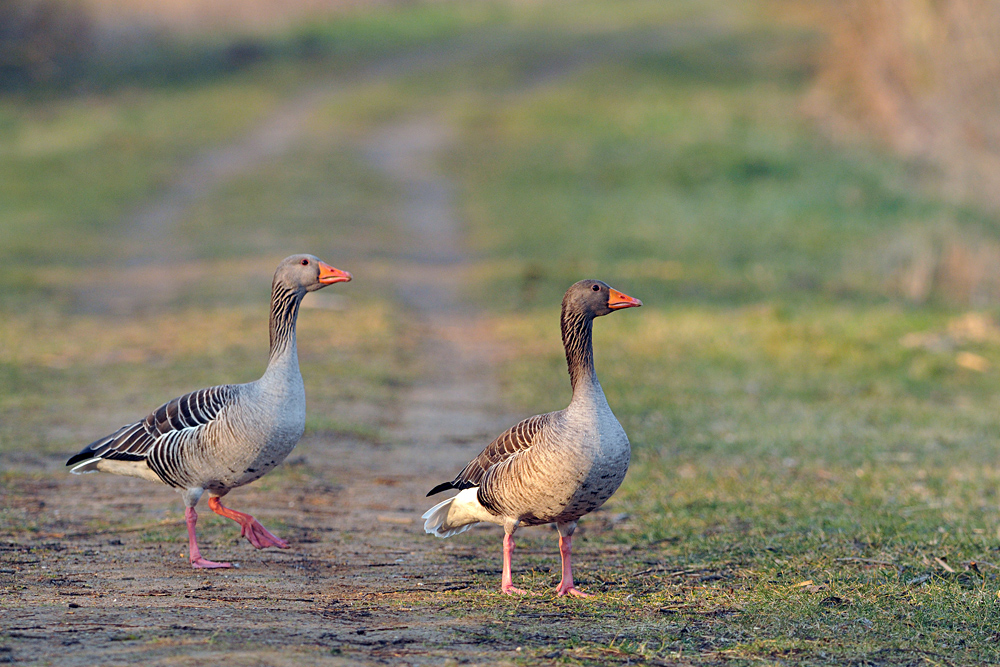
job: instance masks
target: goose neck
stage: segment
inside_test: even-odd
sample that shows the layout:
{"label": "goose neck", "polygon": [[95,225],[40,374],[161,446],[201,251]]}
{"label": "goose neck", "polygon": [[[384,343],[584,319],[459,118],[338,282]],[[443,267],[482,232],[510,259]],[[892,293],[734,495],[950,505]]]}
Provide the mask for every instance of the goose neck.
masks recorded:
{"label": "goose neck", "polygon": [[572,309],[564,308],[561,321],[562,335],[570,378],[574,396],[598,382],[594,366],[592,340],[592,332],[593,316],[588,313]]}
{"label": "goose neck", "polygon": [[289,356],[297,361],[296,338],[296,322],[299,309],[304,293],[298,290],[289,289],[277,283],[273,284],[272,293],[269,329],[270,335],[270,343],[269,366],[282,358]]}

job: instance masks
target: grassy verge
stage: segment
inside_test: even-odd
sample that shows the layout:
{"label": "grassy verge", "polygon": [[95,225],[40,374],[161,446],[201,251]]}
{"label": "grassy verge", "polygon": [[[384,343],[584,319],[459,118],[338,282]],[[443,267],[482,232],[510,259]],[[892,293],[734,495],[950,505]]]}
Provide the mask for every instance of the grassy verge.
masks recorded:
{"label": "grassy verge", "polygon": [[[998,235],[991,215],[940,200],[923,187],[934,175],[870,150],[832,146],[797,114],[812,66],[812,38],[743,16],[688,18],[681,28],[664,14],[639,28],[626,28],[620,58],[505,98],[483,89],[460,117],[468,140],[450,157],[463,181],[472,237],[484,260],[475,297],[497,312],[496,327],[511,353],[505,367],[506,396],[525,413],[558,409],[569,399],[556,315],[561,291],[580,277],[601,277],[647,304],[596,323],[596,363],[609,400],[632,438],[635,455],[629,478],[582,543],[601,564],[588,571],[614,592],[588,609],[615,638],[535,636],[514,619],[546,608],[526,601],[494,612],[536,660],[558,655],[569,664],[635,660],[751,664],[971,664],[997,661],[997,475],[995,451],[1000,333],[990,306],[968,313],[940,276],[916,296],[908,291],[922,240],[937,235],[993,240]],[[553,564],[529,559],[526,568],[542,567],[548,584]],[[529,546],[552,553],[551,536]]]}

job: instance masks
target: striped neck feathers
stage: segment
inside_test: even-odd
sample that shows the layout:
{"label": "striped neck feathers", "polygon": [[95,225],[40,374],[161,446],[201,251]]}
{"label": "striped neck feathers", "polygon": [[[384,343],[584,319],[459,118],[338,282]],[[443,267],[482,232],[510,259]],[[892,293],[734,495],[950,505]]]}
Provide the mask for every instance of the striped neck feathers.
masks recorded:
{"label": "striped neck feathers", "polygon": [[298,312],[305,291],[288,288],[275,281],[272,287],[272,293],[269,332],[270,332],[270,346],[269,363],[289,349],[294,351],[296,338],[295,331]]}
{"label": "striped neck feathers", "polygon": [[593,356],[592,335],[593,315],[588,312],[568,307],[564,304],[562,312],[561,323],[562,335],[571,383],[574,394],[582,382],[593,383],[596,379]]}

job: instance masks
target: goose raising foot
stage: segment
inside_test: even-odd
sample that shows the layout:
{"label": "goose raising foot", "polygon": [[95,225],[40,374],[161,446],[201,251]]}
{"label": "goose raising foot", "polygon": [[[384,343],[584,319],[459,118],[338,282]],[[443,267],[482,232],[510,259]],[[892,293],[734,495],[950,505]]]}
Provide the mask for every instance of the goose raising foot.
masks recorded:
{"label": "goose raising foot", "polygon": [[623,481],[630,459],[630,445],[626,434],[609,407],[594,368],[592,342],[592,319],[620,309],[641,306],[642,302],[595,280],[584,280],[571,285],[562,302],[561,328],[573,393],[568,408],[527,418],[500,435],[453,480],[434,487],[427,495],[458,488],[459,494],[431,508],[423,515],[425,531],[440,537],[455,535],[482,521],[502,525],[504,530],[501,592],[508,594],[525,594],[512,583],[511,559],[514,548],[513,534],[519,525],[556,524],[560,535],[559,545],[562,563],[562,579],[556,590],[557,595],[588,596],[574,586],[571,559],[572,536],[579,518],[603,505]]}
{"label": "goose raising foot", "polygon": [[305,393],[296,350],[296,322],[300,304],[305,294],[335,283],[351,281],[351,274],[329,266],[310,254],[289,256],[279,264],[273,278],[270,319],[270,353],[267,369],[259,380],[244,384],[217,386],[189,393],[165,403],[146,417],[88,445],[67,462],[73,473],[104,472],[139,477],[174,487],[183,494],[192,568],[229,568],[231,563],[210,561],[202,557],[196,540],[196,505],[205,491],[209,493],[209,509],[242,525],[242,535],[256,548],[274,547],[288,548],[288,543],[269,532],[252,516],[224,507],[219,500],[231,490],[257,480],[284,460],[302,436],[305,423]]}

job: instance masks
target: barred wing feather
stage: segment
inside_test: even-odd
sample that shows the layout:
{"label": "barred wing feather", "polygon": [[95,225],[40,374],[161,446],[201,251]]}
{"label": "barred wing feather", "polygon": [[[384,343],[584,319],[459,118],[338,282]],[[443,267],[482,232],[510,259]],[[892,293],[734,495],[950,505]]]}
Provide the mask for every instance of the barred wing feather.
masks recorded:
{"label": "barred wing feather", "polygon": [[235,396],[236,385],[221,385],[189,393],[165,403],[141,421],[124,426],[117,431],[90,444],[66,463],[70,465],[93,458],[135,461],[149,458],[158,443],[171,441],[170,435],[186,429],[199,428],[209,424]]}
{"label": "barred wing feather", "polygon": [[555,413],[548,413],[527,418],[515,425],[500,435],[475,458],[466,467],[453,481],[438,485],[426,495],[430,496],[449,489],[463,490],[480,485],[488,470],[518,453],[530,448],[539,432],[550,422]]}

